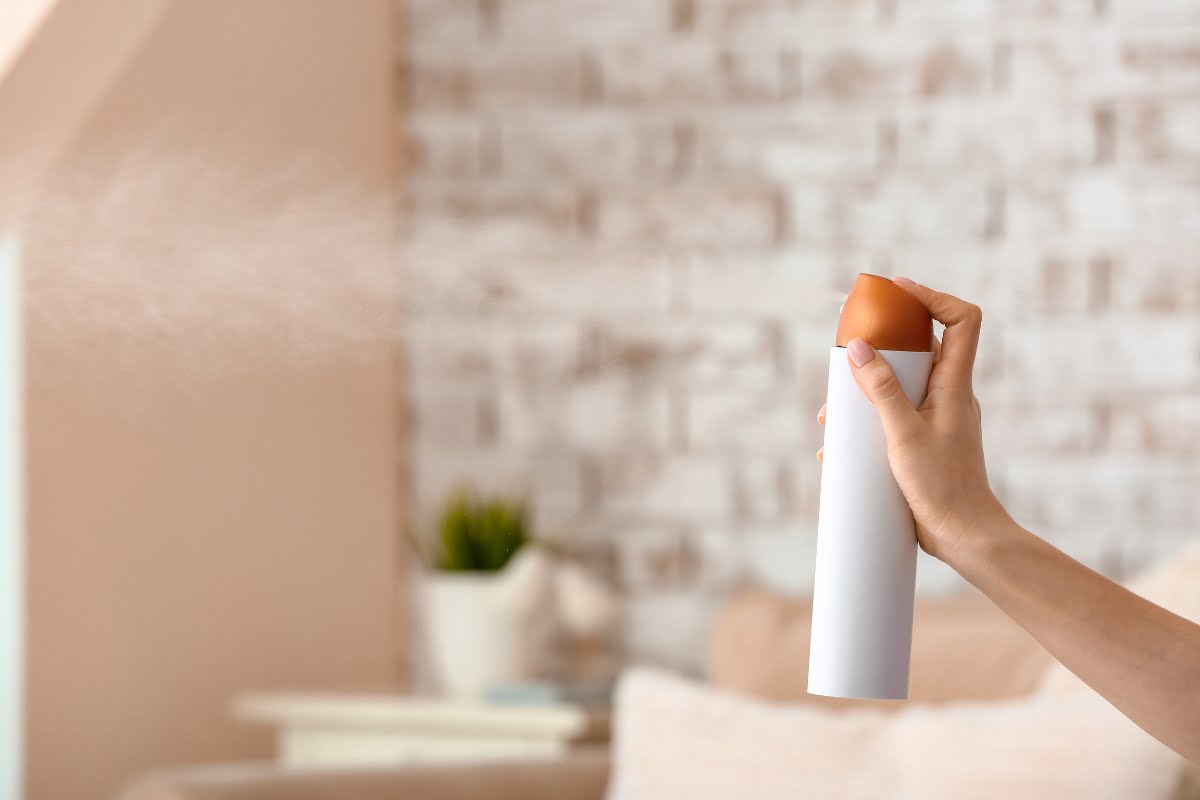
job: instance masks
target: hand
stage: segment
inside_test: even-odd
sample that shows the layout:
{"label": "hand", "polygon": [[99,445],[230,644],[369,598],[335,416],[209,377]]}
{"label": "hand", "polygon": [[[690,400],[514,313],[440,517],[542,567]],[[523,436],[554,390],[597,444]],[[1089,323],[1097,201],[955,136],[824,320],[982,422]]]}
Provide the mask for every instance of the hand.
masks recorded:
{"label": "hand", "polygon": [[[977,306],[899,277],[894,280],[917,299],[946,327],[942,341],[933,340],[935,359],[925,400],[918,409],[909,402],[888,362],[865,341],[857,338],[848,344],[848,356],[854,379],[879,412],[887,440],[889,465],[913,512],[920,544],[929,554],[949,563],[962,537],[977,528],[987,528],[995,519],[1008,517],[989,486],[983,454],[980,405],[973,392],[972,373],[983,315]],[[817,419],[824,424],[824,406]]]}

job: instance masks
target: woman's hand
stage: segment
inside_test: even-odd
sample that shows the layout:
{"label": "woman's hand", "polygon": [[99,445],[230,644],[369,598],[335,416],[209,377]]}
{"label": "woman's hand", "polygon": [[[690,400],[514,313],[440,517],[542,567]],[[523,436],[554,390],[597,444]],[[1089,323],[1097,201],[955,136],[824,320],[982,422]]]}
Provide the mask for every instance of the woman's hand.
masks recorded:
{"label": "woman's hand", "polygon": [[[989,487],[983,454],[980,406],[973,392],[972,373],[982,320],[979,307],[897,276],[894,281],[920,301],[945,328],[942,342],[933,341],[935,359],[925,400],[918,409],[911,405],[886,359],[860,338],[848,343],[848,357],[856,382],[879,411],[886,437],[890,467],[914,514],[920,545],[933,556],[950,563],[962,537],[974,529],[988,530],[992,523],[1008,516]],[[824,407],[817,418],[824,423]]]}
{"label": "woman's hand", "polygon": [[1054,657],[1139,726],[1188,759],[1200,760],[1200,692],[1195,691],[1200,669],[1200,626],[1145,600],[1077,562],[1016,523],[1005,512],[989,487],[983,456],[979,403],[973,395],[972,372],[981,324],[979,307],[898,277],[894,280],[922,303],[946,327],[940,347],[934,342],[935,359],[925,400],[918,409],[909,403],[885,358],[860,339],[848,343],[848,357],[855,380],[879,412],[885,432],[890,466],[913,511],[920,543],[927,552],[947,562],[1045,646]]}

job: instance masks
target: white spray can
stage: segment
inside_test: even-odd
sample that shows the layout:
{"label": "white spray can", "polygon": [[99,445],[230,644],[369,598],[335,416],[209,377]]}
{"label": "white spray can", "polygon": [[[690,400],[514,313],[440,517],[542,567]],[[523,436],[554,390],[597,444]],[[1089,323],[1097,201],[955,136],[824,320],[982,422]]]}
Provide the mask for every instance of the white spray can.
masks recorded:
{"label": "white spray can", "polygon": [[860,274],[841,312],[836,345],[831,349],[825,423],[808,684],[810,694],[844,698],[901,700],[907,698],[917,551],[913,515],[889,468],[884,434],[878,412],[854,381],[845,345],[854,338],[864,338],[891,365],[907,397],[917,406],[923,402],[932,365],[932,321],[925,307],[901,287],[880,276]]}

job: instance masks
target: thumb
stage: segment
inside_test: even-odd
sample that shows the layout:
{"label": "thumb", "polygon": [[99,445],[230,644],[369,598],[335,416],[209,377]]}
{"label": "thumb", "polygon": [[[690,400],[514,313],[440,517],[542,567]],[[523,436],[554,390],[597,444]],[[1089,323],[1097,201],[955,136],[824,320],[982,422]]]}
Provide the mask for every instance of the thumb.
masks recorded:
{"label": "thumb", "polygon": [[889,363],[865,340],[859,338],[851,341],[847,347],[851,370],[857,384],[879,412],[886,436],[891,439],[910,430],[918,424],[921,419],[905,394],[901,385]]}

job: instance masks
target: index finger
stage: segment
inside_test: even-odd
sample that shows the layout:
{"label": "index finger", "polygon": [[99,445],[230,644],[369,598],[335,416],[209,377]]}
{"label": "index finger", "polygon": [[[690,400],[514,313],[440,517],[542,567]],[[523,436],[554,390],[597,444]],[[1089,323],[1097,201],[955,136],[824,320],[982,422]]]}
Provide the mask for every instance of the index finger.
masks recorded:
{"label": "index finger", "polygon": [[906,290],[924,305],[934,318],[945,325],[941,346],[941,363],[956,383],[970,384],[981,329],[982,311],[978,306],[949,294],[934,290],[905,278],[897,277],[894,282]]}

